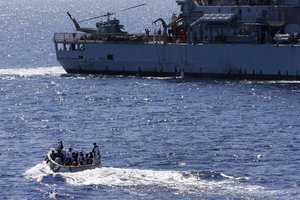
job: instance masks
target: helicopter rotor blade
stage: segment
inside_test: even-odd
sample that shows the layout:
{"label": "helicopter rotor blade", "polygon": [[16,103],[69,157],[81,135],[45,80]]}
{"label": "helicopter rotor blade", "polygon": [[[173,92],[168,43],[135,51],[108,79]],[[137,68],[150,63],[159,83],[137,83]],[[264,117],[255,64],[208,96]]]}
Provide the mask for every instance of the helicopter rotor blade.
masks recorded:
{"label": "helicopter rotor blade", "polygon": [[108,13],[106,14],[94,17],[79,21],[78,23],[84,22],[87,21],[99,18],[104,17],[115,14],[116,13]]}
{"label": "helicopter rotor blade", "polygon": [[121,12],[132,9],[146,5],[147,5],[147,3],[143,3],[143,4],[138,5],[127,8],[117,11],[116,13]]}
{"label": "helicopter rotor blade", "polygon": [[102,15],[94,17],[79,21],[77,22],[79,23],[95,19],[103,17],[107,17],[108,15],[108,17],[115,14],[119,12],[121,12],[135,8],[142,6],[147,5],[147,3],[143,3],[145,4],[142,4],[134,6],[120,10],[116,12],[110,13],[109,13]]}

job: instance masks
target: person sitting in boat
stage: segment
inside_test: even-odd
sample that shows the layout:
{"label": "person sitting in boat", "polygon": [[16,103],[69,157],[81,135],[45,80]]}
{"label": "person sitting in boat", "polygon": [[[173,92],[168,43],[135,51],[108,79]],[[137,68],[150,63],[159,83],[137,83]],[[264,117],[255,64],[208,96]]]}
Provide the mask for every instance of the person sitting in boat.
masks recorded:
{"label": "person sitting in boat", "polygon": [[77,161],[79,161],[77,163],[79,164],[77,165],[82,165],[86,164],[86,160],[85,156],[82,151],[80,151],[78,157]]}
{"label": "person sitting in boat", "polygon": [[58,164],[62,165],[63,163],[63,159],[62,161],[61,157],[57,157],[54,159],[54,163],[55,162]]}
{"label": "person sitting in boat", "polygon": [[[53,149],[52,149],[50,154],[50,158],[55,161],[55,162],[59,164],[63,164],[63,160],[64,158],[60,150],[58,151],[57,151]],[[50,160],[51,159],[47,158],[46,162],[47,164]]]}
{"label": "person sitting in boat", "polygon": [[93,152],[93,160],[92,164],[100,164],[100,160],[101,156],[99,148],[96,142],[94,142],[93,145],[92,154]]}
{"label": "person sitting in boat", "polygon": [[[52,149],[50,154],[50,158],[53,160],[55,160],[55,158],[56,158],[58,154],[57,153],[54,149]],[[47,155],[45,159],[45,160],[47,164],[50,160]]]}
{"label": "person sitting in boat", "polygon": [[76,150],[76,152],[73,152],[72,155],[72,164],[75,166],[79,165],[78,164],[78,158],[79,154]]}
{"label": "person sitting in boat", "polygon": [[73,150],[71,146],[69,146],[67,153],[66,151],[66,156],[65,165],[69,166],[70,165],[72,164],[72,157],[73,153],[72,150]]}
{"label": "person sitting in boat", "polygon": [[92,164],[93,160],[93,153],[91,152],[88,154],[86,154],[86,163],[88,164]]}
{"label": "person sitting in boat", "polygon": [[52,160],[56,160],[54,159],[59,158],[63,159],[63,158],[62,154],[57,151],[56,152],[53,148],[50,155],[50,156]]}
{"label": "person sitting in boat", "polygon": [[53,149],[52,148],[50,156],[53,161],[57,156],[57,152]]}

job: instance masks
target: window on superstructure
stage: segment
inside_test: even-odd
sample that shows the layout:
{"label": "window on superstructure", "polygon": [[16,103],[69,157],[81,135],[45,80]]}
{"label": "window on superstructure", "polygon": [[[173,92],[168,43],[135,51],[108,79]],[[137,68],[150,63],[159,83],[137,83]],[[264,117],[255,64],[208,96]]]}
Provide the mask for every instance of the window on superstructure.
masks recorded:
{"label": "window on superstructure", "polygon": [[113,55],[111,54],[107,54],[107,59],[109,60],[113,60]]}

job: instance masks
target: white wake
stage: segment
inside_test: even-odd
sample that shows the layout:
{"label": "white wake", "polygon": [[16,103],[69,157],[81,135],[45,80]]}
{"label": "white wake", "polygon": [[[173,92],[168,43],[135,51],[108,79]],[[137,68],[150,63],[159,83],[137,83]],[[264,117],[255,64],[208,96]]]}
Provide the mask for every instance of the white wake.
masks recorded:
{"label": "white wake", "polygon": [[240,196],[246,196],[251,197],[259,195],[260,196],[275,196],[282,193],[279,191],[273,190],[260,186],[247,183],[240,183],[238,178],[230,177],[224,174],[224,179],[218,180],[204,180],[196,176],[185,176],[190,172],[176,171],[143,170],[137,169],[116,168],[110,167],[106,167],[74,173],[53,173],[45,163],[41,163],[28,170],[23,175],[25,178],[34,180],[38,182],[42,182],[44,177],[51,175],[55,176],[59,176],[68,184],[76,186],[103,185],[103,186],[120,187],[157,186],[172,189],[180,193],[201,194],[205,193],[208,194],[227,195]]}
{"label": "white wake", "polygon": [[58,76],[64,74],[66,74],[65,70],[62,67],[58,66],[54,66],[52,67],[41,67],[23,68],[0,68],[0,75],[10,75],[23,76],[27,77],[28,76],[34,76],[49,75]]}

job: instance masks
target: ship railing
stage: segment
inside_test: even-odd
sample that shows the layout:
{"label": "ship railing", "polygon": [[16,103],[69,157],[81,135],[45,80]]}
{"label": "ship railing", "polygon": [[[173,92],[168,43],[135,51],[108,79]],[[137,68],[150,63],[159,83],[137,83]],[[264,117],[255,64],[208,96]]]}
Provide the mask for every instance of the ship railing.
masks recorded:
{"label": "ship railing", "polygon": [[53,39],[55,43],[65,43],[63,44],[70,43],[70,44],[75,43],[96,42],[131,42],[129,43],[136,42],[149,42],[151,43],[154,42],[156,43],[164,41],[163,40],[162,36],[161,38],[151,35],[141,34],[119,34],[121,33],[113,34],[112,33],[106,34],[98,34],[100,33],[94,34],[84,33],[80,33],[76,32],[78,33],[55,33]]}
{"label": "ship railing", "polygon": [[63,43],[75,43],[79,41],[80,40],[81,40],[86,37],[87,34],[83,33],[55,33],[54,36],[54,42]]}
{"label": "ship railing", "polygon": [[92,34],[88,33],[55,33],[54,36],[54,42],[59,43],[69,43],[88,42],[107,41],[113,39],[119,38],[123,38],[130,37],[130,35],[121,33],[115,33],[117,34],[111,33],[107,34],[95,33]]}

